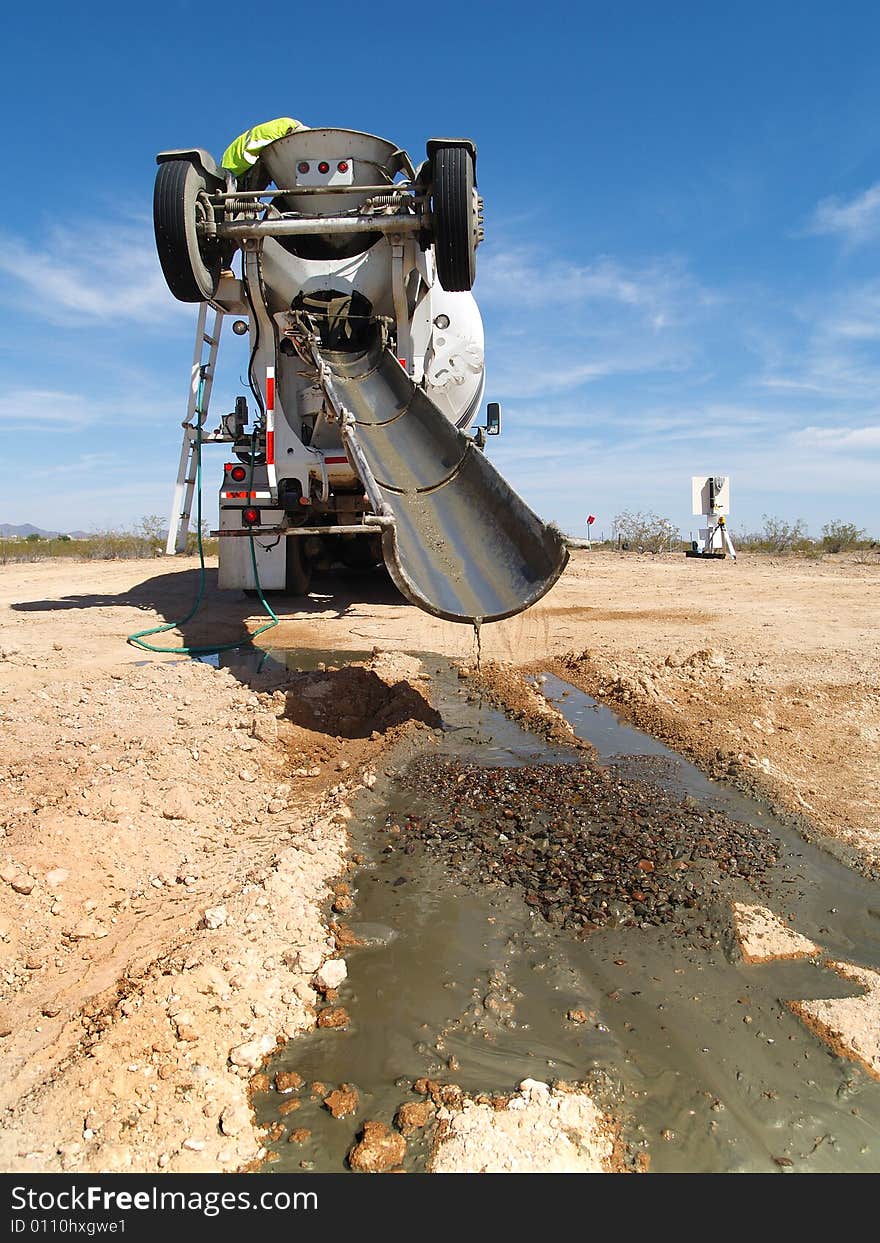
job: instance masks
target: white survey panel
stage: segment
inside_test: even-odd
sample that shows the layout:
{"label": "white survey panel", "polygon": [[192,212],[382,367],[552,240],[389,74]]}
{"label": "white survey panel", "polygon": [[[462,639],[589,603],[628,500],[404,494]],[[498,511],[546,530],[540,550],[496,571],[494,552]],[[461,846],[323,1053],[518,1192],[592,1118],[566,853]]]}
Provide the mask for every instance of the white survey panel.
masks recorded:
{"label": "white survey panel", "polygon": [[[692,478],[692,514],[697,515],[725,515],[729,513],[730,503],[730,484],[729,477],[716,476],[712,477],[701,476]],[[711,489],[710,482],[714,482],[714,507],[710,498]]]}

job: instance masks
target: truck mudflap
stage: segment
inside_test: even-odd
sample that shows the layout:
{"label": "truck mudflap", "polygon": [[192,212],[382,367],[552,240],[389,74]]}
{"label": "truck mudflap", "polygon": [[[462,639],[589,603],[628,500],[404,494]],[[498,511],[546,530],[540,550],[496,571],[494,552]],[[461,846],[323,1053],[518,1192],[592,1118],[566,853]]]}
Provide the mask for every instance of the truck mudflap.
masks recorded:
{"label": "truck mudflap", "polygon": [[382,531],[383,556],[392,579],[405,597],[434,616],[469,624],[499,620],[517,614],[536,602],[553,586],[567,563],[568,554],[560,534],[539,519],[466,435],[456,428],[412,381],[379,338],[371,347],[358,354],[314,350],[325,391],[339,418],[347,453],[365,488]]}

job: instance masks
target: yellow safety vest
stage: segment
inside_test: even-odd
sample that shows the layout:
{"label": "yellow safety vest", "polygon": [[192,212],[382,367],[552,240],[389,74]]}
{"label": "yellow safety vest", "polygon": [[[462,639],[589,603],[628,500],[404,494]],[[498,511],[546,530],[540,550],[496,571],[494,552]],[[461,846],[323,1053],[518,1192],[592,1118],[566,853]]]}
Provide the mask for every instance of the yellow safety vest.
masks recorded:
{"label": "yellow safety vest", "polygon": [[282,117],[255,126],[235,139],[226,150],[221,159],[221,165],[238,176],[246,172],[256,164],[262,148],[292,131],[305,127],[297,120],[287,117]]}

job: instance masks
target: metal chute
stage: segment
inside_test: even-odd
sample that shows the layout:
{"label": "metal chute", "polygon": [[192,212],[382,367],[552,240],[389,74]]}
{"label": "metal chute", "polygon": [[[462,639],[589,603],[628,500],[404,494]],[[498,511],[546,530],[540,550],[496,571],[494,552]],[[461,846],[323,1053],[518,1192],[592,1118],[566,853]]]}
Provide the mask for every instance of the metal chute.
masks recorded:
{"label": "metal chute", "polygon": [[381,526],[384,559],[393,581],[408,599],[431,614],[457,622],[497,621],[528,608],[553,586],[567,563],[568,553],[558,532],[541,521],[502,477],[469,437],[453,426],[406,373],[379,337],[362,353],[337,353],[313,348],[326,394],[340,421],[343,440],[353,467],[360,477]]}

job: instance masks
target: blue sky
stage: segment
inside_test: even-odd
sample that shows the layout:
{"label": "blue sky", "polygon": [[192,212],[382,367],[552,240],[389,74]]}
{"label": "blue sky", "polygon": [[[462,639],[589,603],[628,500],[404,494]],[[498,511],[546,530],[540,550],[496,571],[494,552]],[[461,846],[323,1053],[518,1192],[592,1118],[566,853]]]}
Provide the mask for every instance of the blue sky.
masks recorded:
{"label": "blue sky", "polygon": [[[194,313],[167,294],[154,256],[150,206],[157,149],[193,144],[220,151],[253,122],[280,115],[378,132],[422,157],[427,136],[460,133],[476,138],[488,236],[478,255],[477,293],[487,329],[488,396],[504,403],[504,431],[491,457],[535,509],[579,534],[589,511],[607,531],[619,510],[654,510],[690,530],[690,474],[731,475],[734,531],[758,528],[764,513],[804,519],[815,534],[829,518],[850,519],[880,538],[880,214],[880,6],[869,3],[605,3],[480,6],[450,0],[433,12],[341,2],[328,6],[156,3],[146,6],[17,6],[4,22],[6,57],[0,89],[8,138],[0,268],[0,416],[8,448],[0,520],[63,529],[127,526],[169,507],[191,356]],[[242,346],[229,334],[215,394],[218,409],[230,409],[244,369]]]}

